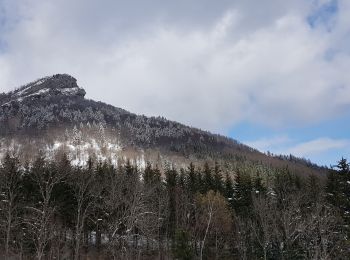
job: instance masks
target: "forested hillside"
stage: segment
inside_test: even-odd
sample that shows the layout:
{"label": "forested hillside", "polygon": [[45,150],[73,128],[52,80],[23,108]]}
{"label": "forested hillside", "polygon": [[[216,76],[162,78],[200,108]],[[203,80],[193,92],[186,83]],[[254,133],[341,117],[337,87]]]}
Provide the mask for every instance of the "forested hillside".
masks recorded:
{"label": "forested hillside", "polygon": [[7,154],[1,162],[0,171],[0,228],[1,258],[36,259],[83,259],[88,256],[92,259],[349,259],[349,216],[350,208],[349,191],[350,175],[348,162],[343,158],[335,170],[330,170],[327,180],[314,175],[301,177],[284,168],[264,175],[237,167],[232,173],[218,163],[205,163],[199,167],[190,164],[185,168],[177,169],[170,164],[164,168],[148,163],[144,169],[139,169],[128,161],[119,161],[118,166],[106,162],[95,162],[89,159],[85,167],[73,166],[66,156],[50,161],[39,155],[32,165],[20,163],[18,159]]}
{"label": "forested hillside", "polygon": [[250,167],[280,168],[287,167],[292,171],[301,175],[310,174],[324,174],[325,170],[307,160],[293,156],[284,156],[266,155],[233,139],[188,126],[160,117],[147,117],[143,115],[137,115],[116,107],[84,98],[86,91],[78,86],[75,78],[65,74],[59,74],[37,80],[8,93],[0,94],[0,156],[4,156],[8,152],[19,157],[21,162],[31,162],[40,150],[47,158],[53,158],[57,155],[66,153],[74,164],[85,164],[89,156],[96,161],[109,159],[115,162],[122,158],[129,158],[143,166],[148,161],[164,166],[167,162],[171,162],[180,168],[191,162],[199,165],[207,161],[220,161],[228,164],[232,169],[237,164],[244,164]]}

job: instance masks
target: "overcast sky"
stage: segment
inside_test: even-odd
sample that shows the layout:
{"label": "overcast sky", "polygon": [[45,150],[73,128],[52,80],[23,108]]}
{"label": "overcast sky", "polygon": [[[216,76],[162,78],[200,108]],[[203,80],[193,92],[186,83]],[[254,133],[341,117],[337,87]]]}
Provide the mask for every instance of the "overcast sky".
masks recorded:
{"label": "overcast sky", "polygon": [[25,83],[41,77],[58,73],[68,73],[78,79],[78,84],[86,90],[89,98],[103,101],[136,113],[151,115],[159,115],[187,124],[227,135],[265,151],[269,150],[275,153],[290,153],[309,158],[318,163],[330,165],[342,156],[349,157],[350,151],[350,0],[266,0],[262,1],[250,0],[239,1],[231,0],[156,0],[152,1],[84,0],[0,0],[0,91],[7,91]]}

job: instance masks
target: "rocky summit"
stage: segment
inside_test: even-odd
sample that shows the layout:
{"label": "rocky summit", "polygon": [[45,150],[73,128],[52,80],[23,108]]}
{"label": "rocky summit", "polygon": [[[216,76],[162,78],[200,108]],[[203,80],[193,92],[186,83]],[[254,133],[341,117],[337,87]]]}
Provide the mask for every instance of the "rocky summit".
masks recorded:
{"label": "rocky summit", "polygon": [[55,96],[84,97],[86,93],[84,89],[80,88],[77,84],[77,80],[73,77],[69,75],[65,74],[57,74],[50,77],[47,77],[40,79],[21,87],[14,91],[7,94],[1,94],[0,99],[0,106],[3,107],[10,106],[13,104],[20,103],[24,101],[31,101],[35,99],[45,98]]}

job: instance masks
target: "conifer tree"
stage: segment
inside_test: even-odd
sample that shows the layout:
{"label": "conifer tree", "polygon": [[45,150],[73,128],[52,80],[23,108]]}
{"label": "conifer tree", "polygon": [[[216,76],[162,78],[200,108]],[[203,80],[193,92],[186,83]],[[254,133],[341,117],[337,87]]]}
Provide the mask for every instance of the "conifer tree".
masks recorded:
{"label": "conifer tree", "polygon": [[204,165],[203,174],[204,174],[203,178],[204,191],[206,192],[214,189],[214,183],[212,175],[212,171],[207,161]]}
{"label": "conifer tree", "polygon": [[322,189],[319,178],[318,177],[314,175],[310,175],[306,181],[307,193],[307,199],[308,199],[307,203],[313,205],[316,203],[321,199],[320,194],[322,194]]}
{"label": "conifer tree", "polygon": [[218,163],[219,162],[215,162],[214,170],[214,174],[213,181],[214,191],[216,191],[222,193],[223,191],[223,187],[221,171],[220,167]]}
{"label": "conifer tree", "polygon": [[185,189],[186,179],[185,173],[183,169],[180,169],[180,171],[178,179],[178,183],[179,187],[183,188],[184,189]]}
{"label": "conifer tree", "polygon": [[188,189],[192,195],[196,193],[198,189],[198,187],[196,175],[194,164],[191,162],[187,170],[187,174],[186,181]]}
{"label": "conifer tree", "polygon": [[204,179],[203,177],[201,168],[198,168],[196,171],[196,190],[203,194],[204,192],[205,194],[205,188]]}
{"label": "conifer tree", "polygon": [[161,173],[159,167],[158,169],[158,165],[156,165],[154,169],[153,167],[153,179],[156,185],[157,184],[160,188],[161,182]]}
{"label": "conifer tree", "polygon": [[249,214],[251,205],[252,205],[252,184],[251,180],[250,175],[245,173],[242,173],[238,170],[235,179],[233,200],[233,204],[235,209],[237,213],[242,215],[244,216]]}
{"label": "conifer tree", "polygon": [[168,215],[168,230],[171,237],[175,236],[176,220],[176,189],[178,177],[178,173],[174,167],[173,167],[166,169],[165,174],[166,180],[166,184],[168,195],[169,202],[168,203],[169,210]]}
{"label": "conifer tree", "polygon": [[154,175],[152,167],[150,163],[148,161],[145,168],[145,170],[143,172],[143,180],[146,186],[151,185],[153,182],[153,175]]}
{"label": "conifer tree", "polygon": [[134,168],[129,159],[128,159],[124,167],[125,171],[125,174],[129,177],[130,177],[134,176],[135,172],[136,169]]}
{"label": "conifer tree", "polygon": [[266,188],[263,184],[263,181],[261,176],[259,172],[258,172],[256,176],[254,177],[253,182],[253,192],[257,195],[264,195],[266,192]]}
{"label": "conifer tree", "polygon": [[231,200],[232,200],[233,195],[234,191],[233,183],[231,178],[229,174],[227,173],[226,172],[225,179],[225,197]]}
{"label": "conifer tree", "polygon": [[349,164],[345,158],[342,158],[335,167],[337,171],[331,171],[328,177],[328,180],[326,188],[328,200],[340,210],[340,213],[344,220],[346,225],[344,226],[347,228],[347,232],[350,233],[350,227],[349,229],[350,221],[350,169]]}
{"label": "conifer tree", "polygon": [[67,155],[64,153],[57,163],[57,169],[58,175],[63,176],[62,181],[58,183],[54,186],[52,197],[55,202],[55,205],[57,210],[57,214],[62,222],[67,226],[72,227],[73,223],[75,208],[74,195],[73,190],[73,186],[76,184],[72,181],[68,181],[74,174],[72,167]]}

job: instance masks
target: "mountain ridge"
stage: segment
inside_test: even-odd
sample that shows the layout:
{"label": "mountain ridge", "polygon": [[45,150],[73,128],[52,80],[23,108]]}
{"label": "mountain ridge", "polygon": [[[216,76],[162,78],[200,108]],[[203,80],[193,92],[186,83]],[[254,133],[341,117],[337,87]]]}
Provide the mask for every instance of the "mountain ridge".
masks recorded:
{"label": "mountain ridge", "polygon": [[[52,76],[39,79],[8,93],[0,94],[0,138],[7,140],[13,140],[22,146],[22,150],[30,149],[27,158],[33,151],[33,142],[37,144],[37,149],[41,149],[46,151],[54,149],[55,145],[61,149],[76,153],[74,147],[84,143],[80,150],[84,151],[89,148],[92,152],[97,146],[100,154],[97,159],[107,159],[110,153],[117,157],[126,157],[130,150],[134,151],[132,156],[146,160],[155,161],[157,157],[166,157],[169,162],[186,160],[191,161],[219,160],[233,164],[237,161],[248,161],[265,165],[271,164],[275,167],[283,167],[300,168],[299,171],[319,170],[316,165],[292,156],[277,158],[266,155],[231,138],[215,134],[160,117],[148,117],[131,113],[125,110],[101,102],[85,99],[86,92],[83,88],[79,87],[75,78],[67,74],[57,74]],[[86,159],[86,155],[80,159],[75,155],[77,161]],[[0,144],[0,148],[6,149],[6,144]],[[149,152],[152,156],[144,157]],[[53,145],[47,148],[48,143]],[[108,151],[102,156],[104,150]],[[112,149],[118,149],[118,153]]]}

